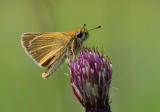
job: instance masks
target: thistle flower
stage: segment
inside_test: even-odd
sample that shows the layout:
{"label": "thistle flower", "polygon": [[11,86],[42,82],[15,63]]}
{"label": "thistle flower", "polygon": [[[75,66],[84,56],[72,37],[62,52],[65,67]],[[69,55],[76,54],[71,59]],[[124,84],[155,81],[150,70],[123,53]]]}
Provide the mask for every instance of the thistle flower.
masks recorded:
{"label": "thistle flower", "polygon": [[99,53],[98,50],[94,50],[90,49],[86,48],[88,49],[84,49],[80,54],[80,58],[73,62],[72,62],[70,66],[71,82],[72,88],[75,95],[79,101],[83,106],[84,107],[86,112],[111,112],[109,102],[109,88],[111,83],[112,73],[112,64],[110,59],[102,54]]}

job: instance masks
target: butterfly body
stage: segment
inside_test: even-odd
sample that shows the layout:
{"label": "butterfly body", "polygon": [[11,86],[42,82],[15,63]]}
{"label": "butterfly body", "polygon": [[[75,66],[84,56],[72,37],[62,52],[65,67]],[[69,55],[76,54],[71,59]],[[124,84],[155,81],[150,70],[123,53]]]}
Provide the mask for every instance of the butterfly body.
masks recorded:
{"label": "butterfly body", "polygon": [[68,60],[72,60],[74,59],[84,40],[86,40],[88,36],[88,32],[85,27],[85,24],[83,27],[77,30],[69,32],[54,32],[38,33],[30,32],[22,34],[21,42],[23,47],[28,55],[34,60],[36,64],[37,64],[41,67],[46,67],[48,68],[46,72],[42,73],[42,77],[45,78],[47,78],[51,73],[55,72],[58,67],[63,63],[66,58],[70,59]]}

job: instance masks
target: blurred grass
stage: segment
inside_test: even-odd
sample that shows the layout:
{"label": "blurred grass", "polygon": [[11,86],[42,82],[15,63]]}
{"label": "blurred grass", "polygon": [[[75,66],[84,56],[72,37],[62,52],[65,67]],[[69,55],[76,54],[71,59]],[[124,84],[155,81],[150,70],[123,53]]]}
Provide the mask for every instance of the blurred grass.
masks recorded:
{"label": "blurred grass", "polygon": [[69,0],[41,0],[37,1],[31,0],[16,0],[12,1],[8,0],[0,0],[0,36],[1,34],[0,42],[1,60],[0,58],[1,66],[1,71],[0,86],[1,90],[0,95],[0,112],[48,112],[52,111],[57,112],[82,112],[83,108],[81,106],[75,99],[72,93],[69,83],[69,77],[64,75],[64,73],[69,73],[67,65],[63,64],[53,77],[46,81],[42,79],[40,74],[42,73],[44,69],[39,69],[27,56],[21,46],[20,41],[20,36],[22,32],[69,31],[79,27],[85,23],[87,24],[87,29],[98,25],[102,25],[102,29],[91,32],[90,37],[86,43],[84,44],[90,47],[97,46],[101,48],[103,46],[104,53],[110,56],[113,62],[113,79],[112,86],[120,89],[118,91],[112,90],[114,94],[112,101],[112,108],[113,112],[152,112],[150,111],[156,112],[160,111],[159,105],[160,95],[160,91],[158,87],[160,80],[159,70],[160,56],[160,43],[159,45],[160,37],[160,12],[160,2],[155,0],[129,0],[131,1],[123,0],[117,0],[113,1],[109,0],[103,0],[87,1],[83,0],[79,1]]}

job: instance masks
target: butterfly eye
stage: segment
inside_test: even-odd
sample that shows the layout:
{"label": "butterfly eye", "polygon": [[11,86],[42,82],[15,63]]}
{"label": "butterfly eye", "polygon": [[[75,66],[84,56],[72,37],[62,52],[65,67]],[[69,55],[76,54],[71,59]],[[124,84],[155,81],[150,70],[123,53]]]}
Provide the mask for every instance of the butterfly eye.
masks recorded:
{"label": "butterfly eye", "polygon": [[82,32],[79,32],[77,35],[78,38],[82,38],[83,34]]}

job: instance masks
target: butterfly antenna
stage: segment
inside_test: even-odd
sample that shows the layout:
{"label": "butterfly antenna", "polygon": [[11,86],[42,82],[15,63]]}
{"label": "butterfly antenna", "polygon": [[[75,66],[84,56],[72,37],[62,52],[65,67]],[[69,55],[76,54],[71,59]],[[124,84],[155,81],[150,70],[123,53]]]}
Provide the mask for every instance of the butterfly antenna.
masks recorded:
{"label": "butterfly antenna", "polygon": [[101,28],[101,26],[98,26],[94,28],[87,30],[89,31]]}

